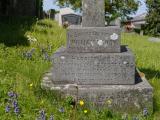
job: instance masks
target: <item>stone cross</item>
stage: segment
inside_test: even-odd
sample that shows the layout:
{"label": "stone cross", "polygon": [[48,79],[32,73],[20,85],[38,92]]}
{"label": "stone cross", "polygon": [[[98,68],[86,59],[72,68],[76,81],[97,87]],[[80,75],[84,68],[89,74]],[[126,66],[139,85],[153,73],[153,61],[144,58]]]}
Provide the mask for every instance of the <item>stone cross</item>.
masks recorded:
{"label": "stone cross", "polygon": [[82,26],[85,27],[105,27],[105,5],[104,0],[82,0],[82,8],[83,12],[82,19]]}

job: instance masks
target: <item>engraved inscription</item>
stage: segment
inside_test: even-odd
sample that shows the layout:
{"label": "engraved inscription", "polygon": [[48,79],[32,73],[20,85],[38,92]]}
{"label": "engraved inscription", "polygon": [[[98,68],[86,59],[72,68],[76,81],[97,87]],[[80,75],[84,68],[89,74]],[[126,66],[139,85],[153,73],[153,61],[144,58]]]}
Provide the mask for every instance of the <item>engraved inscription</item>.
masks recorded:
{"label": "engraved inscription", "polygon": [[61,56],[57,64],[56,70],[60,76],[58,77],[65,79],[75,81],[78,83],[89,82],[94,83],[92,84],[97,83],[97,79],[100,83],[105,83],[106,81],[110,83],[115,80],[119,80],[121,82],[126,80],[126,82],[131,75],[128,74],[127,71],[132,70],[134,75],[134,61],[130,60],[130,58],[129,57],[125,57],[126,60],[124,62],[124,57],[117,55],[114,56],[110,55],[105,56],[102,54],[103,55],[84,56],[70,56],[66,58],[68,59],[62,59],[63,55]]}
{"label": "engraved inscription", "polygon": [[97,51],[103,51],[107,52],[105,51],[112,52],[120,52],[120,42],[117,40],[111,40],[110,38],[112,35],[113,39],[117,39],[119,38],[115,37],[117,35],[118,37],[117,33],[116,35],[112,33],[109,33],[106,29],[106,31],[102,29],[96,31],[94,30],[73,30],[75,31],[71,30],[68,34],[68,46],[69,50],[76,51],[84,51],[88,52],[92,51],[92,50],[96,52]]}

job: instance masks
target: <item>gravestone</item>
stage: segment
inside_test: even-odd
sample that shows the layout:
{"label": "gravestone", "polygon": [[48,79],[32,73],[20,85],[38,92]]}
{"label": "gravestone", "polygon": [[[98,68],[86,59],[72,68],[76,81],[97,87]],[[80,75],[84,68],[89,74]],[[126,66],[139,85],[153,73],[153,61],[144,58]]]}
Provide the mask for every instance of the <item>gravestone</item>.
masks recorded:
{"label": "gravestone", "polygon": [[62,15],[62,24],[64,24],[66,22],[70,23],[68,24],[71,25],[80,25],[81,23],[81,16],[80,15],[72,14],[64,14],[66,15]]}
{"label": "gravestone", "polygon": [[[83,17],[82,26],[72,26],[68,28],[67,35],[67,47],[63,47],[56,51],[56,52],[53,56],[53,68],[47,73],[45,75],[43,79],[42,86],[43,88],[47,88],[61,92],[61,94],[74,96],[77,100],[77,101],[81,99],[90,102],[92,102],[99,106],[107,106],[114,111],[122,113],[140,113],[147,108],[149,113],[152,113],[153,109],[153,102],[152,97],[153,93],[152,88],[147,81],[136,69],[135,64],[135,60],[134,56],[128,47],[124,46],[120,46],[120,30],[119,26],[111,26],[105,27],[104,14],[104,0],[83,0]],[[110,101],[109,106],[106,101]]]}

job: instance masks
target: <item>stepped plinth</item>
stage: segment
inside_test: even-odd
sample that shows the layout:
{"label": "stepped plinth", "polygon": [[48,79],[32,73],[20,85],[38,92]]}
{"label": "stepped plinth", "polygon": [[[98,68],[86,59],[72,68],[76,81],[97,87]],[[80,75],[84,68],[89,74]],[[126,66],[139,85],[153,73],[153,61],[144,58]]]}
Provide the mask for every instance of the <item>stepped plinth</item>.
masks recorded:
{"label": "stepped plinth", "polygon": [[83,8],[82,26],[70,26],[67,30],[67,46],[63,47],[56,51],[53,57],[53,68],[44,76],[42,84],[42,88],[47,88],[61,92],[61,94],[74,96],[78,100],[83,99],[89,102],[93,102],[99,106],[105,106],[107,100],[113,101],[109,107],[113,110],[117,112],[130,113],[137,113],[141,112],[146,107],[151,114],[153,110],[153,102],[152,97],[153,93],[152,88],[144,77],[140,76],[136,70],[135,62],[135,58],[133,54],[128,47],[120,45],[121,36],[120,32],[121,32],[120,28],[116,26],[111,26],[105,27],[104,2],[104,0],[83,0],[82,4]]}

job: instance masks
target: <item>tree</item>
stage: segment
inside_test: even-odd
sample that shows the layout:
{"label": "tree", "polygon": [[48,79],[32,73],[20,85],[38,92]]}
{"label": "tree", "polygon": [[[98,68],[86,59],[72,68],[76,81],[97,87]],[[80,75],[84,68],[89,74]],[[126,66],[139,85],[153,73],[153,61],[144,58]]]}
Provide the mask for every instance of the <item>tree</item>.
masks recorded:
{"label": "tree", "polygon": [[[121,17],[122,20],[124,20],[128,19],[130,14],[132,14],[136,12],[140,3],[140,1],[138,0],[105,0],[105,7],[106,19],[107,23],[110,23],[111,21],[117,19],[115,18]],[[72,6],[76,11],[76,9],[80,9],[81,11],[81,4],[82,0],[57,0],[57,1],[60,6],[65,6],[72,5]]]}
{"label": "tree", "polygon": [[146,17],[147,24],[146,25],[145,33],[150,35],[159,36],[160,36],[160,0],[147,0],[146,2],[148,9],[148,13]]}

